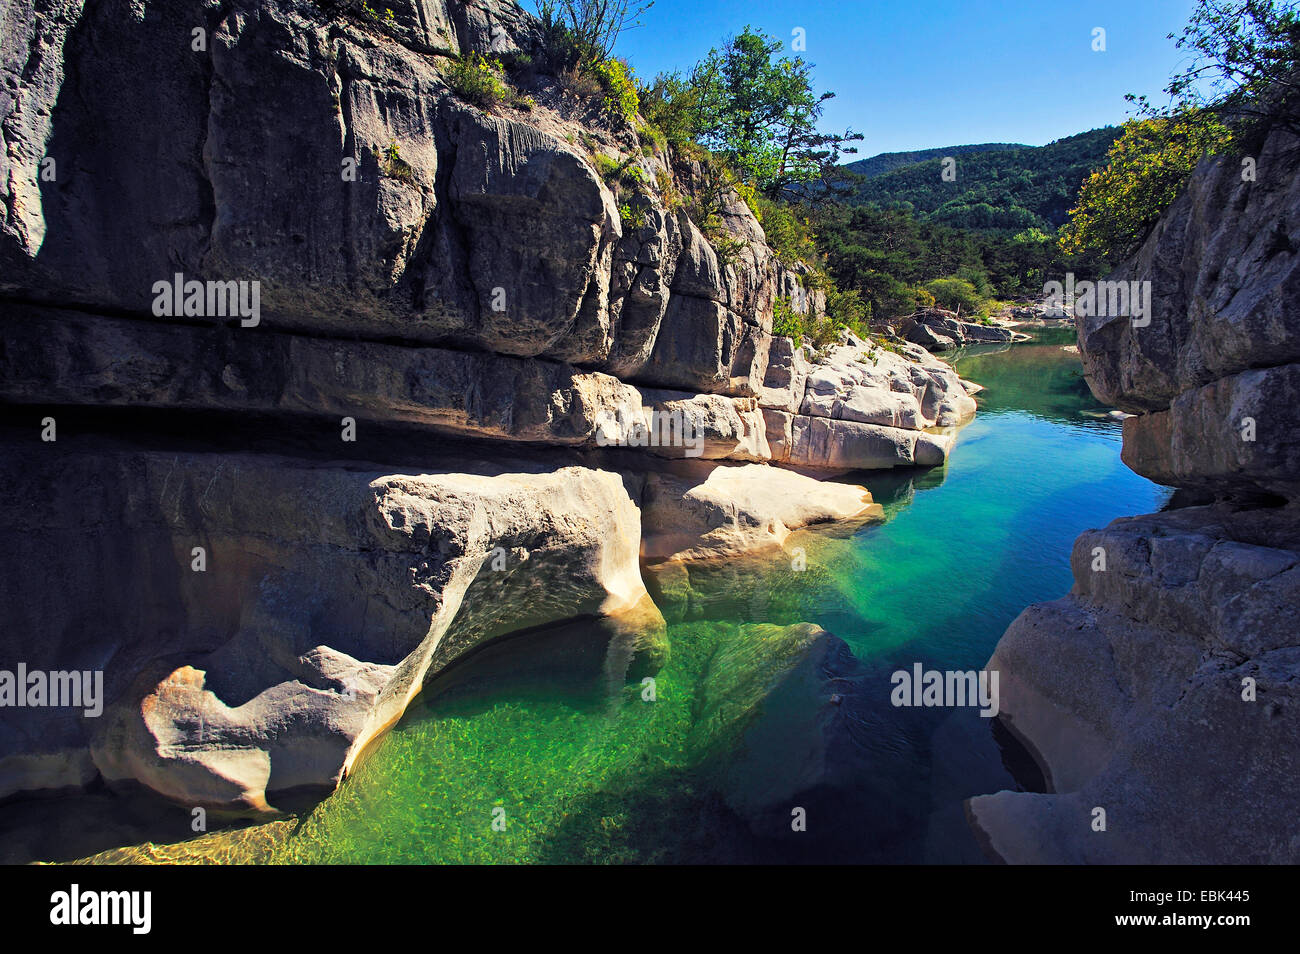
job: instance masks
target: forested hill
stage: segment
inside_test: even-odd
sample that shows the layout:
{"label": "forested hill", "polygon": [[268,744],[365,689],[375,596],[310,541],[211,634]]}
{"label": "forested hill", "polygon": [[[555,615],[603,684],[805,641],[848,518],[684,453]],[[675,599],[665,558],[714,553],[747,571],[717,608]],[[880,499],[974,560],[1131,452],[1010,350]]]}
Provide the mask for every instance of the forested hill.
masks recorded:
{"label": "forested hill", "polygon": [[926,160],[951,156],[955,157],[975,153],[1026,149],[1033,148],[1023,144],[1013,143],[983,143],[951,146],[902,152],[881,153],[874,156],[847,164],[846,168],[854,173],[871,178],[890,172],[898,168],[922,162]]}
{"label": "forested hill", "polygon": [[[918,155],[936,155],[880,173],[860,184],[851,203],[907,208],[920,220],[965,229],[992,229],[1016,232],[1028,228],[1052,229],[1064,223],[1084,177],[1103,164],[1108,148],[1121,131],[1116,127],[1105,127],[1055,141],[1047,145],[987,149],[983,146],[965,147],[968,152],[927,150]],[[945,181],[941,175],[944,155],[956,157],[956,181]],[[895,154],[885,154],[847,166],[851,170],[867,174],[871,164]]]}

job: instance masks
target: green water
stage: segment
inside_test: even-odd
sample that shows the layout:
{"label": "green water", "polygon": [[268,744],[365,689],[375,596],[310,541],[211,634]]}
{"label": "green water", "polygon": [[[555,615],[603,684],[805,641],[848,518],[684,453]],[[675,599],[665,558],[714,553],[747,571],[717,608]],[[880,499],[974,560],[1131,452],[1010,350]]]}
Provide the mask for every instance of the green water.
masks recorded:
{"label": "green water", "polygon": [[[572,626],[514,640],[440,678],[343,786],[273,847],[267,860],[279,862],[374,862],[981,861],[961,819],[961,799],[979,792],[1036,786],[1022,753],[974,710],[896,709],[889,702],[890,672],[920,662],[930,669],[979,669],[1009,622],[1029,603],[1059,597],[1069,589],[1068,549],[1080,530],[1160,507],[1167,492],[1122,467],[1118,424],[1105,419],[1084,384],[1069,332],[1043,331],[1031,342],[997,350],[972,350],[955,359],[962,375],[985,385],[977,418],[962,430],[948,467],[930,472],[858,475],[885,507],[885,522],[836,532],[797,534],[782,553],[694,572],[650,584],[670,622],[671,659],[656,675],[652,702],[641,683],[607,678],[604,637],[594,627]],[[805,637],[787,625],[804,621],[820,624],[848,644],[852,673],[838,684],[828,682],[845,664],[807,665]],[[807,831],[792,831],[790,804],[806,811]],[[851,705],[836,709],[826,698],[840,684]],[[775,793],[766,809],[749,804],[768,790]],[[796,545],[805,553],[806,568],[795,567]]]}

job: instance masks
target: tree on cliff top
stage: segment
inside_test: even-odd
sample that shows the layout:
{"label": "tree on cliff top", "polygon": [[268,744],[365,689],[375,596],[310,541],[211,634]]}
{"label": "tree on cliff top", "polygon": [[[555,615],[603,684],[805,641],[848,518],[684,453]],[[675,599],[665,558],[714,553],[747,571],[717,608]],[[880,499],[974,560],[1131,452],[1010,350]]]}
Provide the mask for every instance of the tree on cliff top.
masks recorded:
{"label": "tree on cliff top", "polygon": [[1175,46],[1192,52],[1191,64],[1173,76],[1165,89],[1170,102],[1162,108],[1153,107],[1146,97],[1127,96],[1138,108],[1138,117],[1129,121],[1107,156],[1107,166],[1086,179],[1060,239],[1064,252],[1095,254],[1113,263],[1135,252],[1181,190],[1200,159],[1262,138],[1270,129],[1283,128],[1300,135],[1300,3],[1273,0],[1200,0],[1193,14]]}
{"label": "tree on cliff top", "polygon": [[588,67],[605,62],[611,57],[619,35],[625,30],[639,26],[639,18],[653,6],[653,0],[634,6],[630,0],[536,0],[536,8],[541,21],[548,48],[563,47],[572,52],[576,61],[564,65]]}
{"label": "tree on cliff top", "polygon": [[1170,116],[1127,121],[1122,134],[1107,153],[1107,166],[1091,174],[1082,184],[1076,205],[1060,235],[1060,249],[1067,254],[1093,254],[1112,264],[1136,251],[1159,219],[1181,191],[1192,170],[1205,155],[1225,151],[1232,143],[1232,132],[1211,114],[1196,110],[1186,110]]}
{"label": "tree on cliff top", "polygon": [[721,50],[714,48],[694,70],[689,84],[696,112],[694,123],[699,142],[719,155],[746,180],[770,199],[798,196],[801,184],[830,180],[842,153],[856,153],[846,143],[864,138],[850,130],[842,134],[825,134],[816,129],[826,103],[835,93],[814,93],[811,75],[812,65],[799,58],[779,55],[783,42],[747,28],[739,35],[730,39]]}

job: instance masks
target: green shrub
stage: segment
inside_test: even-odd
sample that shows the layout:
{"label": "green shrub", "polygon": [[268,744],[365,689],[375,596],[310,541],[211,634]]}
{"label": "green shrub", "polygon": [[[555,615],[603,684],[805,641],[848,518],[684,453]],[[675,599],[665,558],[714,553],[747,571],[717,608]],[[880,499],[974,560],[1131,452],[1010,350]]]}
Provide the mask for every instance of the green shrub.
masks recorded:
{"label": "green shrub", "polygon": [[616,59],[607,59],[590,67],[604,94],[603,102],[607,112],[630,125],[635,122],[639,107],[639,99],[632,72],[624,61]]}
{"label": "green shrub", "polygon": [[620,170],[620,165],[618,161],[603,153],[594,153],[593,160],[596,170],[603,180],[607,182],[611,182],[615,180]]}
{"label": "green shrub", "polygon": [[384,148],[380,165],[381,173],[387,176],[409,182],[414,180],[414,172],[411,166],[401,157],[399,148],[395,140],[393,140]]}
{"label": "green shrub", "polygon": [[701,121],[700,89],[676,73],[667,74],[661,73],[649,84],[643,83],[637,84],[641,115],[664,138],[665,142],[679,150],[691,148],[700,129]]}
{"label": "green shrub", "polygon": [[1232,148],[1232,131],[1207,111],[1183,111],[1169,117],[1125,122],[1123,134],[1114,142],[1106,156],[1106,165],[1092,173],[1080,187],[1076,204],[1059,236],[1060,249],[1067,254],[1087,254],[1115,262],[1137,251],[1158,220],[1182,190],[1193,169],[1206,154],[1224,154]]}
{"label": "green shrub", "polygon": [[596,152],[592,157],[596,170],[603,180],[617,191],[628,191],[643,195],[649,194],[649,188],[644,170],[639,166],[634,164],[634,157],[629,157],[621,161],[616,160],[604,153]]}
{"label": "green shrub", "polygon": [[783,264],[791,265],[798,261],[813,265],[819,262],[820,257],[808,220],[798,214],[798,207],[776,202],[759,195],[755,200],[756,216],[762,225],[769,245]]}
{"label": "green shrub", "polygon": [[987,304],[970,281],[952,276],[929,281],[924,287],[934,298],[939,307],[955,311],[959,310],[967,314],[978,314]]}
{"label": "green shrub", "polygon": [[445,73],[448,84],[459,97],[484,109],[515,101],[516,97],[505,81],[503,71],[498,61],[483,56],[475,51],[467,56],[453,60]]}
{"label": "green shrub", "polygon": [[680,193],[670,173],[665,169],[660,168],[656,172],[656,186],[666,208],[674,211],[682,207],[683,201]]}
{"label": "green shrub", "polygon": [[634,124],[640,142],[643,155],[648,157],[667,150],[667,140],[663,133],[651,123],[642,122]]}
{"label": "green shrub", "polygon": [[642,200],[638,202],[624,202],[619,207],[620,216],[624,232],[639,230],[648,223],[647,207]]}
{"label": "green shrub", "polygon": [[859,292],[854,289],[841,291],[832,285],[826,289],[826,317],[835,330],[848,329],[860,335],[865,334],[869,306],[863,301]]}
{"label": "green shrub", "polygon": [[803,317],[793,310],[791,300],[783,296],[777,296],[774,301],[772,335],[776,337],[788,337],[794,339],[797,343],[803,334]]}

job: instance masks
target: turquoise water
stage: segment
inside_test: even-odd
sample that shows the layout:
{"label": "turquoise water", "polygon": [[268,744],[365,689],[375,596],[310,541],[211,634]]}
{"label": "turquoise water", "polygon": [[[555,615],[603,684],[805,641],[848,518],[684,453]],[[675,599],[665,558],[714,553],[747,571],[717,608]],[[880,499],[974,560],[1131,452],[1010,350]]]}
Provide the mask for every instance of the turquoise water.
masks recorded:
{"label": "turquoise water", "polygon": [[[919,662],[930,669],[980,669],[1010,621],[1029,603],[1061,597],[1070,587],[1069,550],[1078,533],[1121,516],[1158,510],[1168,493],[1120,464],[1120,431],[1088,393],[1068,331],[1043,331],[1029,344],[965,352],[955,359],[962,376],[985,385],[976,419],[962,430],[948,466],[929,472],[857,475],[886,510],[883,523],[795,534],[783,551],[741,561],[652,574],[647,582],[669,621],[670,659],[656,674],[653,700],[637,680],[610,680],[606,664],[607,635],[591,624],[573,625],[510,640],[439,677],[334,795],[302,818],[260,834],[226,833],[189,843],[191,858],[282,862],[795,862],[806,861],[983,862],[964,822],[962,800],[975,793],[1042,785],[1022,751],[974,710],[893,708],[890,674]],[[844,643],[816,639],[796,623],[820,624]],[[807,830],[793,830],[795,812],[803,811]]]}

